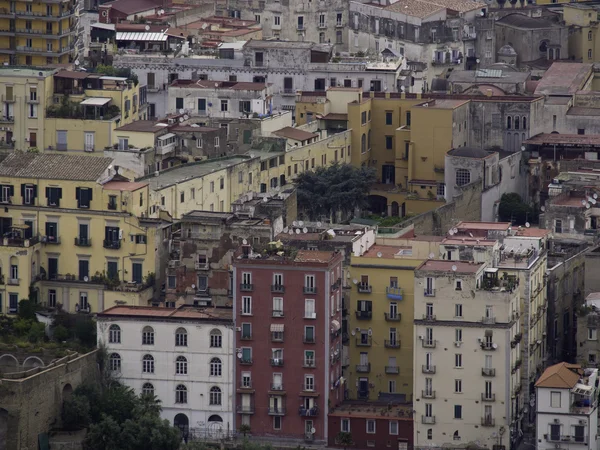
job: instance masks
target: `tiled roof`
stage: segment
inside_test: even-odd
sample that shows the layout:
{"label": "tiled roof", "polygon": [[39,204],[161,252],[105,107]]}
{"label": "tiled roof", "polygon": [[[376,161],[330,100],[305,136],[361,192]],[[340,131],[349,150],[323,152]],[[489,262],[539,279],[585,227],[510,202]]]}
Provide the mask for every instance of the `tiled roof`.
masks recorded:
{"label": "tiled roof", "polygon": [[273,132],[275,135],[295,140],[302,141],[318,137],[318,134],[309,132],[299,129],[291,127],[286,127],[279,130]]}
{"label": "tiled roof", "polygon": [[59,180],[98,181],[112,163],[112,158],[51,154],[16,153],[12,153],[0,163],[0,176],[9,177],[50,179]]}
{"label": "tiled roof", "polygon": [[125,14],[129,15],[134,14],[139,12],[148,11],[161,6],[161,3],[153,0],[115,0],[110,2],[104,3],[103,6],[109,6],[114,9]]}
{"label": "tiled roof", "polygon": [[328,263],[333,257],[333,253],[327,251],[305,250],[299,250],[296,255],[294,259],[295,262],[306,263]]}
{"label": "tiled roof", "polygon": [[543,75],[535,91],[535,95],[568,95],[576,93],[580,89],[591,74],[593,69],[593,64],[558,62],[554,62],[548,70]]}
{"label": "tiled roof", "polygon": [[486,7],[485,3],[479,1],[467,0],[400,0],[384,9],[400,13],[415,17],[424,18],[429,16],[440,10],[447,9],[459,12],[465,12]]}
{"label": "tiled roof", "polygon": [[549,388],[558,388],[571,389],[579,382],[580,375],[577,371],[581,371],[581,366],[576,364],[570,364],[565,362],[561,362],[547,368],[542,374],[535,384],[536,387]]}
{"label": "tiled roof", "polygon": [[496,21],[496,24],[506,25],[518,28],[533,29],[537,29],[550,28],[556,25],[548,20],[541,18],[536,18],[527,16],[519,13],[515,13],[506,16]]}

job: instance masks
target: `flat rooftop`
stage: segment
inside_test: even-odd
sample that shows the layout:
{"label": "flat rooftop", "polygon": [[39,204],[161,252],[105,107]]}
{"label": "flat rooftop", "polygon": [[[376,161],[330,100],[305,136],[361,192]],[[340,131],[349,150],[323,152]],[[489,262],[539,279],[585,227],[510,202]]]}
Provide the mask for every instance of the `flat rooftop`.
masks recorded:
{"label": "flat rooftop", "polygon": [[212,80],[189,80],[177,79],[168,87],[181,88],[212,89],[227,90],[225,89],[236,90],[240,90],[261,91],[266,89],[268,85],[264,83],[246,82],[236,82]]}
{"label": "flat rooftop", "polygon": [[208,174],[222,170],[248,161],[248,157],[237,156],[235,157],[223,158],[210,160],[206,160],[195,163],[187,164],[179,166],[160,172],[158,176],[150,175],[141,178],[136,181],[146,181],[152,190],[158,190],[195,178],[200,178]]}
{"label": "flat rooftop", "polygon": [[427,260],[415,269],[416,271],[439,272],[451,272],[463,274],[472,274],[477,273],[484,264],[485,263],[475,263],[464,261],[431,260]]}
{"label": "flat rooftop", "polygon": [[201,308],[185,305],[176,308],[156,307],[130,306],[115,306],[97,314],[98,317],[130,319],[138,318],[149,320],[190,320],[211,321],[215,320],[220,321],[226,321],[230,322],[233,318],[232,309],[226,308]]}
{"label": "flat rooftop", "polygon": [[344,403],[334,408],[329,412],[329,416],[356,418],[384,418],[387,420],[405,420],[412,421],[412,405],[408,404],[404,405],[394,404],[391,407],[389,402],[378,404],[374,402],[368,403]]}
{"label": "flat rooftop", "polygon": [[492,246],[496,245],[497,241],[493,240],[485,239],[480,239],[472,238],[468,237],[469,238],[446,238],[440,243],[443,245],[452,245],[485,246]]}
{"label": "flat rooftop", "polygon": [[514,235],[516,237],[543,237],[547,236],[551,234],[551,230],[544,229],[533,227],[528,228],[526,227],[519,227],[515,230],[513,227]]}
{"label": "flat rooftop", "polygon": [[460,230],[467,230],[471,229],[476,230],[486,230],[503,231],[507,231],[511,228],[512,224],[507,222],[479,222],[461,221],[455,226]]}
{"label": "flat rooftop", "polygon": [[465,104],[469,103],[469,100],[461,99],[435,99],[431,100],[425,101],[424,102],[413,107],[419,107],[424,108],[424,107],[436,109],[455,109]]}
{"label": "flat rooftop", "polygon": [[370,258],[393,259],[397,259],[396,257],[401,255],[401,250],[412,250],[412,246],[403,246],[374,245],[360,257],[365,258]]}
{"label": "flat rooftop", "polygon": [[48,77],[53,75],[58,70],[54,69],[49,69],[44,67],[12,66],[0,66],[0,76],[7,77],[13,76],[18,77]]}
{"label": "flat rooftop", "polygon": [[587,135],[563,134],[541,133],[524,141],[523,144],[538,145],[545,145],[550,146],[554,145],[575,146],[600,146],[600,135]]}
{"label": "flat rooftop", "polygon": [[127,191],[131,192],[148,186],[148,182],[140,182],[118,181],[109,181],[103,185],[103,190],[110,190]]}

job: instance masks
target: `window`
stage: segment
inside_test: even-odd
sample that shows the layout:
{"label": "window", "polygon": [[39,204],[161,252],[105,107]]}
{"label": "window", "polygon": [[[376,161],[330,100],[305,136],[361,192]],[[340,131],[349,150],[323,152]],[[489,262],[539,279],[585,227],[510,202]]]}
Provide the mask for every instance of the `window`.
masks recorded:
{"label": "window", "polygon": [[463,311],[462,304],[455,304],[455,317],[463,317]]}
{"label": "window", "polygon": [[221,405],[222,401],[222,393],[220,388],[215,386],[213,387],[212,387],[210,391],[210,395],[209,404],[212,405]]}
{"label": "window", "polygon": [[593,35],[592,31],[588,31],[588,41],[592,41],[593,37]]}
{"label": "window", "polygon": [[281,416],[274,416],[273,421],[273,429],[276,430],[281,430],[282,424]]}
{"label": "window", "polygon": [[[56,206],[56,207],[60,206],[60,200],[62,197],[62,188],[56,187],[46,187],[46,197],[48,201],[48,206]],[[12,186],[10,186],[11,189],[10,196],[14,195],[14,192],[12,190]],[[4,186],[3,185],[2,199],[4,199]]]}
{"label": "window", "polygon": [[154,373],[154,358],[150,355],[146,354],[148,355],[144,355],[143,360],[143,373]]}
{"label": "window", "polygon": [[455,393],[462,393],[462,380],[460,379],[455,379]]}
{"label": "window", "polygon": [[242,315],[252,315],[252,298],[250,297],[242,297]]}
{"label": "window", "polygon": [[[109,331],[109,343],[121,343],[121,330],[119,326],[115,324],[114,324],[110,326]],[[55,291],[53,295],[56,295]]]}
{"label": "window", "polygon": [[455,178],[457,187],[458,186],[463,186],[470,183],[470,172],[469,170],[461,168],[456,170],[456,176]]}
{"label": "window", "polygon": [[462,329],[458,328],[459,329],[455,329],[455,342],[459,342],[458,343],[462,342]]}
{"label": "window", "polygon": [[550,427],[550,440],[554,441],[558,441],[560,440],[561,432],[560,434],[561,429],[561,425],[559,424],[551,424]]}
{"label": "window", "polygon": [[588,54],[588,59],[592,59],[592,49],[588,49],[587,56]]}
{"label": "window", "polygon": [[585,135],[585,129],[583,128],[578,128],[577,130],[577,134],[580,135]]}
{"label": "window", "polygon": [[279,26],[281,25],[281,17],[279,16],[274,16],[274,25]]}
{"label": "window", "polygon": [[[48,292],[48,306],[52,308],[57,306],[56,305],[57,301],[55,300],[57,299],[56,294],[56,290],[52,289],[51,288]],[[0,296],[0,311],[1,309],[1,298]],[[115,343],[120,343],[120,338],[119,336],[119,341]]]}
{"label": "window", "polygon": [[376,422],[377,421],[368,419],[366,422],[366,432],[369,434],[375,434],[376,432]]}
{"label": "window", "polygon": [[390,421],[389,424],[389,434],[392,435],[398,435],[398,421]]}
{"label": "window", "polygon": [[390,150],[393,149],[393,136],[385,136],[385,141],[386,149]]}
{"label": "window", "polygon": [[551,391],[550,407],[555,408],[560,408],[561,406],[561,392],[559,391]]}
{"label": "window", "polygon": [[306,350],[304,353],[304,366],[307,367],[314,367],[315,365],[315,351],[311,350]]}
{"label": "window", "polygon": [[221,331],[217,329],[213,329],[210,334],[210,347],[213,348],[221,348],[222,346],[222,335]]}
{"label": "window", "polygon": [[432,440],[433,436],[433,431],[430,427],[428,430],[427,428],[427,438],[428,440]]}
{"label": "window", "polygon": [[176,389],[176,393],[175,402],[176,403],[184,404],[187,403],[187,388],[183,385],[177,385]]}
{"label": "window", "polygon": [[140,263],[134,263],[136,262],[132,263],[132,282],[134,282],[138,284],[142,284],[143,280],[142,273],[142,264]]}
{"label": "window", "polygon": [[227,112],[229,107],[228,100],[221,100],[220,104],[220,108],[221,112]]}
{"label": "window", "polygon": [[344,418],[342,419],[341,420],[341,432],[350,433],[350,419]]}
{"label": "window", "polygon": [[148,326],[147,326],[143,328],[142,335],[142,345],[154,345],[154,331],[152,327]]}
{"label": "window", "polygon": [[184,100],[182,97],[178,97],[174,100],[176,100],[176,103],[175,108],[179,110],[184,108]]}
{"label": "window", "polygon": [[454,405],[454,418],[457,419],[462,419],[462,405]]}
{"label": "window", "polygon": [[178,356],[176,359],[176,374],[179,375],[187,375],[188,371],[188,364],[187,359],[183,356]]}
{"label": "window", "polygon": [[220,183],[220,189],[223,190],[224,188],[224,179],[222,176],[219,181]]}
{"label": "window", "polygon": [[588,328],[588,340],[597,340],[597,329],[595,328]]}
{"label": "window", "polygon": [[109,369],[112,371],[117,371],[117,372],[121,370],[121,359],[120,355],[116,353],[112,353],[109,358]]}
{"label": "window", "polygon": [[220,359],[218,358],[212,358],[210,362],[210,375],[213,376],[222,376],[222,363]]}
{"label": "window", "polygon": [[215,147],[219,147],[220,145],[220,141],[219,137],[215,137],[214,140],[214,145]]}
{"label": "window", "polygon": [[410,127],[411,123],[411,113],[412,112],[408,111],[406,113],[406,126]]}
{"label": "window", "polygon": [[558,219],[555,219],[554,229],[555,233],[562,233],[562,220]]}
{"label": "window", "polygon": [[241,329],[241,339],[246,340],[248,340],[252,338],[251,324],[249,323],[242,323]]}
{"label": "window", "polygon": [[144,383],[142,387],[142,395],[144,395],[153,396],[155,391],[154,386],[150,383]]}
{"label": "window", "polygon": [[455,368],[462,368],[462,354],[455,354]]}
{"label": "window", "polygon": [[307,343],[314,343],[315,341],[315,327],[313,326],[305,326],[304,335],[304,342]]}
{"label": "window", "polygon": [[314,319],[316,318],[315,305],[315,300],[313,299],[305,299],[305,311],[304,318],[310,319]]}
{"label": "window", "polygon": [[179,328],[176,330],[176,334],[175,345],[178,346],[187,346],[187,331],[183,328]]}

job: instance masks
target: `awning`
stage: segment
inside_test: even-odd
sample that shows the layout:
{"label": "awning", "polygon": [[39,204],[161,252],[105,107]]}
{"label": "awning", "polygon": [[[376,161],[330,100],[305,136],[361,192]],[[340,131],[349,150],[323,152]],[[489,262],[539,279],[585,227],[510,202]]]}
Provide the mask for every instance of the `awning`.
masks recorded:
{"label": "awning", "polygon": [[158,139],[159,140],[166,140],[176,136],[174,133],[167,133],[167,134],[159,136]]}
{"label": "awning", "polygon": [[485,270],[484,268],[484,272],[489,273],[496,273],[498,272],[498,268],[486,268]]}
{"label": "awning", "polygon": [[105,76],[101,76],[100,78],[101,80],[112,81],[116,81],[125,82],[127,81],[127,77],[106,76]]}
{"label": "awning", "polygon": [[283,332],[284,330],[284,324],[271,324],[270,329],[271,332]]}
{"label": "awning", "polygon": [[103,106],[107,104],[111,101],[111,98],[87,98],[80,103],[81,105],[98,106]]}
{"label": "awning", "polygon": [[116,32],[116,40],[131,41],[149,41],[154,42],[167,40],[167,36],[165,33],[155,32]]}
{"label": "awning", "polygon": [[340,330],[341,328],[341,326],[338,320],[332,320],[331,324],[333,332]]}
{"label": "awning", "polygon": [[30,226],[25,224],[15,224],[10,227],[13,229],[21,229],[25,230],[30,228]]}

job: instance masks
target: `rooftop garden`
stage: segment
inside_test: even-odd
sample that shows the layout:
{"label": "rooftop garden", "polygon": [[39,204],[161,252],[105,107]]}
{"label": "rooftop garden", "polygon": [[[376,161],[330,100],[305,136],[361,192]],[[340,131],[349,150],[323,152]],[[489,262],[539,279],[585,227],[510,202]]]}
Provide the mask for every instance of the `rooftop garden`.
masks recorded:
{"label": "rooftop garden", "polygon": [[92,120],[110,120],[120,115],[120,108],[115,105],[111,105],[99,107],[87,107],[80,104],[80,103],[71,101],[67,95],[62,97],[60,104],[48,106],[46,110],[46,117],[51,118],[73,119]]}

